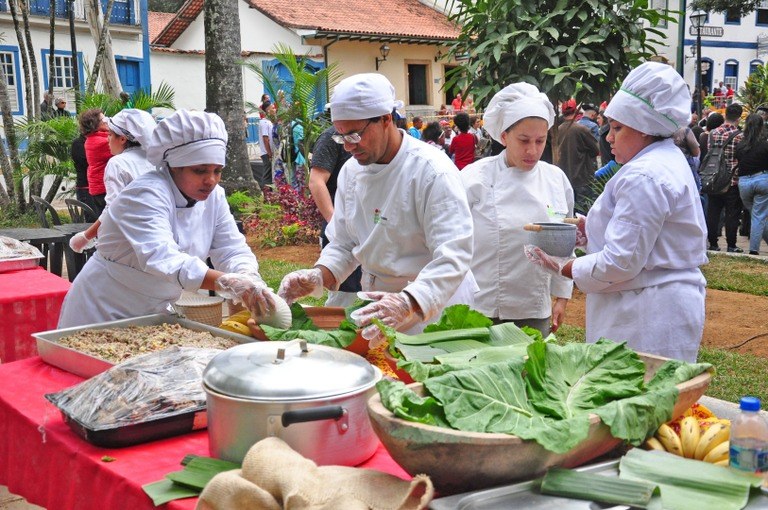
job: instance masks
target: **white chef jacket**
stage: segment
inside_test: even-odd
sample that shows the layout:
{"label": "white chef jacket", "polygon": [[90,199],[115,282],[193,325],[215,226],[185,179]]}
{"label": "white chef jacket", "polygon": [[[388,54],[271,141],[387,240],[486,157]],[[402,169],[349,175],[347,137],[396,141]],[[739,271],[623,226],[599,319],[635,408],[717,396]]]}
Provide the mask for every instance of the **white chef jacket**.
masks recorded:
{"label": "white chef jacket", "polygon": [[576,259],[572,267],[573,278],[578,287],[587,294],[587,341],[595,341],[602,336],[616,341],[625,341],[636,350],[694,362],[703,331],[705,280],[698,266],[706,263],[706,225],[697,189],[686,159],[670,138],[652,144],[641,151],[611,178],[589,212],[586,223],[588,242],[587,255]]}
{"label": "white chef jacket", "polygon": [[223,188],[217,186],[207,200],[194,203],[192,207],[174,184],[168,171],[157,169],[138,177],[117,196],[106,214],[102,216],[97,254],[90,258],[75,280],[64,301],[59,321],[59,328],[69,327],[157,313],[169,313],[169,305],[178,300],[183,289],[198,290],[208,269],[204,259],[210,257],[215,268],[225,272],[259,272],[256,259],[237,228],[228,206]]}
{"label": "white chef jacket", "polygon": [[476,161],[463,169],[460,175],[467,194],[474,225],[474,247],[471,268],[480,289],[476,297],[475,307],[487,316],[506,320],[521,319],[542,319],[550,317],[552,307],[551,296],[570,299],[574,283],[569,279],[554,277],[547,271],[528,262],[523,247],[528,241],[528,232],[522,228],[526,223],[554,221],[573,216],[574,194],[568,178],[561,169],[540,160],[530,171],[508,166],[503,153]]}
{"label": "white chef jacket", "polygon": [[107,207],[111,204],[119,192],[140,175],[153,170],[154,166],[146,160],[146,152],[141,147],[133,146],[127,148],[121,153],[110,158],[105,168],[104,177],[104,181],[106,189],[106,195],[105,199]]}
{"label": "white chef jacket", "polygon": [[462,302],[469,304],[476,288],[469,269],[472,255],[472,224],[466,197],[456,168],[443,151],[411,137],[399,130],[403,145],[390,163],[362,166],[353,158],[347,161],[338,174],[335,208],[330,224],[335,236],[321,253],[317,263],[328,268],[338,283],[343,282],[359,263],[362,267],[362,289],[392,292],[407,291],[419,304],[426,320],[436,318],[460,287],[467,291]]}

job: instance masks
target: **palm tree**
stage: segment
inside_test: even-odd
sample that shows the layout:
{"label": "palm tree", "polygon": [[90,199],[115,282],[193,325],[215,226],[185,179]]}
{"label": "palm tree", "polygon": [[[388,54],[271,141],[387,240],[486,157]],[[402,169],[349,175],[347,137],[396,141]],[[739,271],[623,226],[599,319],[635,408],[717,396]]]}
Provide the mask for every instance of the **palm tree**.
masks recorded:
{"label": "palm tree", "polygon": [[735,98],[742,104],[749,113],[755,113],[758,107],[762,105],[768,104],[768,65],[760,65],[750,74],[743,87],[740,88]]}
{"label": "palm tree", "polygon": [[[257,74],[270,96],[278,100],[278,121],[281,131],[280,139],[282,144],[288,144],[290,149],[292,127],[296,122],[302,127],[304,134],[303,144],[299,149],[307,162],[312,148],[317,138],[328,125],[318,115],[327,101],[328,90],[340,80],[343,74],[336,63],[331,63],[326,67],[316,71],[309,65],[310,61],[308,55],[298,57],[291,47],[282,42],[273,47],[272,52],[275,58],[288,71],[292,84],[281,78],[274,66],[263,66],[254,62],[243,62],[246,68]],[[293,161],[284,161],[287,172],[286,178],[288,182],[293,182]],[[285,98],[285,102],[279,101],[290,88],[290,96]],[[258,107],[249,102],[248,107],[254,112]],[[283,147],[279,147],[276,154],[280,154]],[[288,149],[287,154],[293,153]]]}

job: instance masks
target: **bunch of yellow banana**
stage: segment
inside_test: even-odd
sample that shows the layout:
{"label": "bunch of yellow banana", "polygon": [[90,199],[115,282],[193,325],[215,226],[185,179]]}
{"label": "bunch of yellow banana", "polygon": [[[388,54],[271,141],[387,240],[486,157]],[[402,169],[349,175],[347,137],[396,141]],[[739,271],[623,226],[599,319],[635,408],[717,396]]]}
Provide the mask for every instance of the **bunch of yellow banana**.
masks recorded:
{"label": "bunch of yellow banana", "polygon": [[233,332],[248,336],[253,336],[251,329],[247,326],[247,322],[251,317],[251,313],[247,310],[243,310],[230,316],[219,325],[218,327],[227,331]]}
{"label": "bunch of yellow banana", "polygon": [[648,439],[645,444],[647,449],[663,450],[684,457],[727,466],[729,461],[729,445],[730,421],[718,418],[713,415],[700,419],[701,414],[692,412],[672,422],[661,425],[654,436]]}

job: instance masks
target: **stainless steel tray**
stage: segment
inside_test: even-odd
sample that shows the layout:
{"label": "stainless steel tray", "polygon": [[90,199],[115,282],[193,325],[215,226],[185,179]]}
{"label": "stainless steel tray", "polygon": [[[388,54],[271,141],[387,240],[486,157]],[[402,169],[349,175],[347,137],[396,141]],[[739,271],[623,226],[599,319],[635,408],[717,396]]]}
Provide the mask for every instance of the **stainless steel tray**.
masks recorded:
{"label": "stainless steel tray", "polygon": [[[485,489],[433,500],[429,506],[430,510],[503,510],[515,509],[536,510],[552,509],[563,510],[609,510],[627,507],[585,500],[581,500],[541,494],[539,490],[540,479],[489,489]],[[576,468],[575,471],[588,472],[608,476],[619,476],[619,460],[610,460]],[[768,510],[768,497],[757,490],[752,490],[746,509],[751,510]]]}
{"label": "stainless steel tray", "polygon": [[255,338],[223,330],[219,328],[193,321],[174,315],[155,314],[133,318],[62,329],[52,330],[32,334],[36,339],[38,352],[44,361],[61,369],[86,378],[92,377],[112,367],[113,363],[97,357],[61,345],[57,342],[62,338],[84,330],[111,328],[123,328],[131,326],[149,326],[165,324],[176,324],[192,330],[201,331],[207,331],[218,337],[230,338],[239,343],[255,342]]}
{"label": "stainless steel tray", "polygon": [[0,273],[34,268],[39,264],[39,260],[43,256],[31,256],[27,257],[22,257],[10,259],[4,259],[0,260]]}

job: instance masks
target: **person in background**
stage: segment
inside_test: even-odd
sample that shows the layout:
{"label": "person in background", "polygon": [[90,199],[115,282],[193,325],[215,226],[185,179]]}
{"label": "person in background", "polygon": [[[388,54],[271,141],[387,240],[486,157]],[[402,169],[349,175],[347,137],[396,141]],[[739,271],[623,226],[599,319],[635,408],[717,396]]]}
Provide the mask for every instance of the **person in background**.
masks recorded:
{"label": "person in background", "polygon": [[[236,225],[227,203],[224,190],[218,185],[225,162],[227,135],[223,120],[217,114],[179,110],[159,123],[148,144],[147,157],[156,169],[139,176],[118,195],[102,217],[97,250],[77,276],[64,301],[59,321],[59,329],[152,314],[168,314],[184,290],[213,289],[223,297],[244,303],[257,321],[273,310],[277,299],[260,277],[256,259]],[[209,268],[204,261],[211,257],[215,269]]]}
{"label": "person in background", "polygon": [[598,113],[597,111],[597,107],[591,104],[586,103],[581,106],[582,111],[582,115],[577,122],[581,125],[587,128],[594,137],[596,141],[599,141],[599,129],[600,127],[597,122]]}
{"label": "person in background", "polygon": [[[332,125],[319,136],[313,148],[309,181],[310,192],[315,203],[324,220],[320,236],[321,249],[328,245],[333,235],[329,230],[329,224],[334,212],[334,200],[336,193],[338,175],[345,162],[350,158],[350,153],[344,150],[344,146],[335,142],[332,137],[337,133]],[[361,282],[362,273],[359,265],[347,279],[340,284],[337,291],[329,291],[325,306],[336,306],[347,307],[352,305],[357,297],[357,292],[362,291]]]}
{"label": "person in background", "polygon": [[106,188],[104,182],[104,171],[107,163],[112,156],[109,146],[107,120],[101,109],[95,108],[84,111],[80,117],[80,131],[86,138],[84,146],[88,167],[87,175],[89,191],[94,207],[94,212],[100,216],[106,205]]}
{"label": "person in background", "polygon": [[700,158],[702,161],[708,152],[709,144],[709,137],[711,132],[722,125],[724,122],[724,117],[719,112],[711,112],[706,118],[706,124],[704,129],[699,137]]}
{"label": "person in background", "polygon": [[558,132],[559,140],[557,164],[567,175],[574,191],[576,208],[577,212],[586,213],[594,197],[592,186],[597,165],[596,159],[599,154],[597,141],[588,128],[578,123],[578,109],[575,100],[571,98],[561,105],[562,120]]}
{"label": "person in background", "polygon": [[415,138],[415,139],[420,140],[421,138],[421,130],[423,126],[423,122],[422,118],[417,116],[413,118],[412,122],[412,126],[407,130],[408,134]]}
{"label": "person in background", "polygon": [[40,105],[40,109],[41,119],[46,120],[52,117],[52,102],[53,100],[51,96],[47,91],[43,95],[43,100]]}
{"label": "person in background", "polygon": [[699,193],[701,190],[701,180],[699,176],[700,156],[700,149],[698,140],[694,134],[693,129],[687,126],[680,129],[674,133],[673,138],[674,143],[683,153],[690,167]]}
{"label": "person in background", "polygon": [[466,166],[474,161],[475,157],[475,151],[477,140],[473,134],[469,133],[470,125],[470,118],[468,114],[463,111],[454,116],[454,124],[460,133],[453,138],[449,147],[449,154],[452,158],[457,168],[461,170]]}
{"label": "person in background", "polygon": [[70,153],[76,172],[76,180],[75,184],[76,198],[93,209],[95,208],[89,190],[87,175],[88,165],[85,150],[85,136],[82,132],[78,137],[73,140],[70,149]]}
{"label": "person in background", "polygon": [[586,319],[586,341],[594,342],[603,337],[618,342],[625,341],[633,350],[691,362],[696,361],[705,319],[705,280],[699,267],[706,262],[706,227],[695,184],[686,160],[671,138],[675,131],[689,124],[691,95],[685,82],[672,66],[649,61],[631,71],[607,107],[605,114],[611,120],[609,140],[618,163],[623,165],[605,188],[578,229],[585,229],[586,255],[575,259],[550,256],[537,247],[526,247],[526,253],[532,262],[559,275],[571,278],[587,298]]}
{"label": "person in background", "polygon": [[275,107],[271,102],[260,113],[260,118],[258,126],[259,145],[260,149],[263,169],[262,170],[263,174],[260,180],[260,185],[269,185],[273,183],[272,174],[272,158],[273,152],[272,137],[273,123],[271,119],[274,117]]}
{"label": "person in background", "polygon": [[[109,148],[113,156],[106,164],[104,175],[104,181],[106,190],[104,215],[109,206],[120,192],[131,182],[139,176],[154,169],[153,165],[147,161],[145,147],[156,126],[154,118],[146,111],[135,109],[125,109],[118,112],[114,117],[107,119]],[[69,242],[71,248],[77,253],[81,253],[97,235],[102,220],[97,220],[88,229],[73,236]]]}
{"label": "person in background", "polygon": [[445,104],[441,104],[439,109],[437,113],[438,116],[446,116],[450,114]]}
{"label": "person in background", "polygon": [[567,302],[572,293],[573,283],[528,264],[523,249],[528,234],[522,227],[527,223],[556,221],[573,215],[573,190],[565,174],[556,166],[540,161],[549,129],[554,122],[554,108],[545,95],[532,85],[525,83],[515,83],[504,88],[490,100],[484,116],[486,129],[491,137],[505,146],[504,152],[466,166],[460,175],[467,194],[473,221],[474,245],[471,267],[481,290],[476,296],[475,308],[498,323],[511,321],[520,327],[527,326],[538,329],[545,337],[563,323]]}
{"label": "person in background", "polygon": [[464,103],[463,106],[463,110],[467,112],[469,114],[474,114],[475,112],[474,101],[472,97],[468,97]]}
{"label": "person in background", "polygon": [[448,120],[441,120],[440,125],[443,131],[443,135],[442,139],[446,153],[448,153],[451,143],[456,133]]}
{"label": "person in background", "polygon": [[476,137],[475,160],[488,156],[490,152],[490,143],[491,141],[487,133],[482,126],[482,119],[476,115],[469,118],[471,126],[469,132]]}
{"label": "person in background", "polygon": [[290,303],[306,295],[322,296],[323,287],[334,291],[360,264],[362,268],[362,298],[373,301],[354,312],[351,317],[362,329],[362,335],[374,348],[386,340],[372,320],[377,319],[401,332],[420,333],[426,324],[437,319],[445,306],[461,303],[471,305],[477,288],[469,268],[472,255],[472,226],[467,199],[455,168],[446,155],[411,137],[394,125],[393,110],[403,105],[395,97],[394,87],[382,74],[366,73],[346,77],[336,86],[330,101],[332,121],[337,133],[333,139],[353,155],[340,170],[331,225],[333,235],[313,268],[288,273],[282,280],[278,294]]}
{"label": "person in background", "polygon": [[58,97],[55,102],[56,108],[51,114],[51,116],[64,116],[69,117],[70,115],[69,111],[66,110],[67,100],[62,97]]}
{"label": "person in background", "polygon": [[762,116],[756,113],[748,116],[746,120],[742,139],[735,148],[735,157],[738,163],[739,180],[738,185],[740,196],[745,208],[749,211],[751,217],[749,239],[749,255],[759,255],[760,239],[768,243],[768,142],[764,136],[764,122]]}
{"label": "person in background", "polygon": [[443,131],[440,126],[439,122],[434,121],[427,124],[422,133],[422,141],[428,144],[441,150],[441,151],[445,151],[442,141],[443,135]]}
{"label": "person in background", "polygon": [[457,92],[455,98],[452,100],[451,105],[454,112],[454,113],[458,113],[462,110],[463,106],[462,94],[459,92]]}
{"label": "person in background", "polygon": [[[742,253],[743,249],[736,245],[739,222],[739,218],[743,207],[738,189],[737,162],[735,156],[735,148],[742,139],[743,133],[738,133],[723,149],[723,156],[730,166],[733,177],[731,185],[724,194],[708,194],[708,204],[706,217],[708,230],[709,251],[719,251],[718,240],[721,232],[720,219],[723,209],[725,210],[725,234],[728,252],[737,253]],[[724,123],[710,132],[708,142],[710,150],[715,144],[722,146],[733,132],[738,131],[738,125],[743,109],[740,104],[731,104],[726,107]]]}

